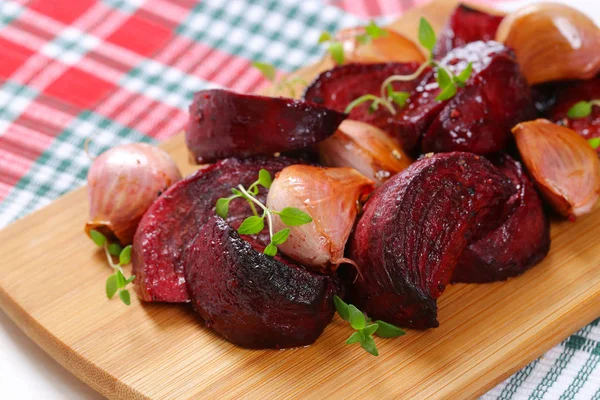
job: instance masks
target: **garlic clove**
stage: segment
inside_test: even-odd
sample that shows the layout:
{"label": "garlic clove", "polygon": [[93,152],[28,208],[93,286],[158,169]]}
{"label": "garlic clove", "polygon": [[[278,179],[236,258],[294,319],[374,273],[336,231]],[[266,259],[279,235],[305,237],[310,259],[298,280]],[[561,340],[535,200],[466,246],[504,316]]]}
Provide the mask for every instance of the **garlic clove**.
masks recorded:
{"label": "garlic clove", "polygon": [[524,7],[508,15],[499,26],[496,36],[496,40],[504,43],[515,50],[517,59],[526,77],[531,85],[551,81],[571,79],[590,79],[600,71],[600,31],[593,21],[581,12],[568,6],[554,3],[540,3]]}
{"label": "garlic clove", "polygon": [[353,168],[374,182],[378,186],[397,173],[407,168],[414,161],[405,154],[398,142],[385,132],[374,126],[363,122],[351,120],[344,120],[334,135],[318,144],[321,163],[330,167],[349,167]]}
{"label": "garlic clove", "polygon": [[344,63],[365,63],[400,62],[408,62],[413,61],[421,63],[425,61],[425,57],[416,44],[402,35],[388,28],[383,28],[387,33],[386,35],[373,39],[366,43],[360,43],[357,38],[365,33],[365,27],[354,27],[341,30],[336,35],[336,40],[341,41],[344,51]]}
{"label": "garlic clove", "polygon": [[[359,209],[360,203],[374,188],[373,182],[352,168],[327,168],[304,165],[293,165],[282,170],[273,181],[267,197],[267,207],[278,212],[287,207],[295,207],[310,215],[313,220],[311,223],[291,228],[289,239],[278,247],[283,253],[302,264],[317,271],[325,273],[334,271],[339,264],[352,261],[343,258],[345,246]],[[278,231],[286,227],[276,214],[273,219],[274,231]]]}
{"label": "garlic clove", "polygon": [[181,179],[181,175],[175,163],[165,151],[152,145],[141,143],[134,143],[115,147],[103,153],[95,159],[93,164],[88,173],[88,192],[90,207],[89,219],[84,229],[89,236],[90,230],[98,230],[112,240],[116,239],[123,245],[131,243],[141,217],[158,196],[174,183]]}
{"label": "garlic clove", "polygon": [[597,202],[600,192],[600,162],[594,149],[589,145],[587,141],[574,131],[565,127],[554,124],[544,119],[520,123],[512,129],[520,153],[524,163],[542,194],[555,210],[564,216],[573,217],[582,215],[591,211]]}

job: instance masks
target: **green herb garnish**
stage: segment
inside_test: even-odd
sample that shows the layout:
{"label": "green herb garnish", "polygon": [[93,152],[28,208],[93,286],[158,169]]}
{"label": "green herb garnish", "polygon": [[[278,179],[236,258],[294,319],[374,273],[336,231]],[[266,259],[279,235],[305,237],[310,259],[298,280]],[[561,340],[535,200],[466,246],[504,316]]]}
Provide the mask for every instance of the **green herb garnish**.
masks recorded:
{"label": "green herb garnish", "polygon": [[[259,185],[267,189],[271,188],[272,178],[269,172],[264,169],[260,169],[257,180],[246,189],[241,184],[236,188],[232,188],[232,196],[218,199],[215,207],[217,215],[225,219],[228,217],[229,203],[233,200],[239,198],[245,199],[250,206],[254,215],[247,218],[243,221],[237,230],[239,234],[246,235],[252,235],[260,233],[265,227],[265,219],[266,219],[269,231],[270,238],[270,242],[264,250],[263,253],[269,256],[275,256],[277,253],[277,246],[283,244],[288,240],[290,233],[290,228],[285,228],[277,232],[273,232],[273,215],[278,215],[284,224],[290,227],[299,226],[312,222],[312,218],[309,215],[298,209],[293,207],[285,207],[281,211],[277,211],[270,209],[264,205],[255,197],[259,191]],[[260,216],[256,207],[257,206],[263,211]]]}
{"label": "green herb garnish", "polygon": [[320,34],[318,41],[319,44],[327,44],[327,50],[330,54],[334,61],[339,65],[343,64],[345,58],[344,53],[343,46],[341,42],[335,40],[330,33],[325,31]]}
{"label": "green herb garnish", "polygon": [[436,73],[436,80],[440,89],[440,93],[436,96],[436,100],[441,101],[447,100],[451,98],[456,94],[458,87],[464,87],[472,72],[472,63],[469,63],[464,70],[456,76],[443,65],[433,59],[433,51],[437,40],[434,30],[425,18],[420,19],[418,37],[421,45],[428,50],[429,54],[428,58],[413,74],[407,75],[394,75],[387,78],[382,84],[380,90],[380,96],[376,96],[372,94],[366,94],[352,101],[345,109],[345,113],[349,113],[353,108],[360,104],[367,102],[371,102],[370,111],[376,111],[381,104],[386,107],[392,115],[396,114],[395,104],[398,108],[403,108],[409,95],[408,92],[393,90],[392,83],[400,81],[411,81],[418,78],[427,67],[432,66]]}
{"label": "green herb garnish", "polygon": [[[328,32],[322,32],[318,40],[318,44],[327,44],[327,50],[335,62],[339,65],[343,64],[345,59],[343,44],[342,42],[338,41]],[[357,42],[361,45],[367,44],[371,41],[387,35],[388,33],[386,30],[380,27],[372,20],[365,27],[365,32],[356,36]]]}
{"label": "green herb garnish", "polygon": [[255,62],[252,62],[252,66],[260,71],[265,78],[270,81],[275,81],[276,75],[276,70],[274,66],[270,64],[262,62],[257,61],[253,61]]}
{"label": "green herb garnish", "polygon": [[580,101],[574,104],[568,111],[567,116],[572,119],[578,119],[587,117],[591,114],[593,106],[600,106],[600,98],[595,100],[587,101]]}
{"label": "green herb garnish", "polygon": [[598,149],[599,146],[600,148],[600,138],[592,138],[587,141],[594,150]]}
{"label": "green herb garnish", "polygon": [[334,304],[338,313],[343,320],[348,321],[355,332],[347,339],[346,344],[350,344],[359,343],[364,350],[375,356],[379,355],[375,342],[373,338],[373,334],[383,338],[392,338],[404,335],[405,333],[403,330],[391,324],[379,320],[372,323],[368,317],[354,305],[345,303],[340,297],[334,295]]}
{"label": "green herb garnish", "polygon": [[272,65],[267,63],[255,61],[256,62],[252,62],[252,66],[260,71],[263,76],[269,81],[273,83],[278,91],[283,89],[287,89],[291,97],[296,97],[296,90],[294,86],[298,84],[305,86],[309,85],[303,78],[297,77],[290,79],[282,77],[278,80],[276,76],[276,68]]}
{"label": "green herb garnish", "polygon": [[430,54],[430,58],[432,58],[432,54],[436,44],[437,40],[435,32],[432,27],[429,23],[425,18],[421,17],[420,22],[419,20],[418,37],[419,43],[428,50]]}
{"label": "green herb garnish", "polygon": [[[90,236],[93,242],[99,247],[103,248],[108,262],[115,272],[107,278],[105,288],[107,297],[111,299],[118,293],[120,298],[125,305],[131,305],[129,290],[125,287],[135,279],[135,275],[125,279],[122,267],[131,262],[131,245],[124,247],[117,243],[109,243],[105,235],[95,230],[90,230]],[[112,256],[119,257],[119,262],[115,264]]]}

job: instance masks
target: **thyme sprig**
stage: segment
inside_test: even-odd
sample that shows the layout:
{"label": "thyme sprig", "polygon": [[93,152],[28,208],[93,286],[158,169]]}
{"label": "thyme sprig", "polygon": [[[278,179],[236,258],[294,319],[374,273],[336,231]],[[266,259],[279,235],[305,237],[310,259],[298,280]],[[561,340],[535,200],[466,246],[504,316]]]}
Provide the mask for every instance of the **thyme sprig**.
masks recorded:
{"label": "thyme sprig", "polygon": [[[99,247],[103,248],[105,254],[109,265],[115,271],[106,280],[105,288],[107,297],[111,300],[117,292],[122,302],[127,305],[131,305],[130,291],[126,289],[127,285],[135,279],[135,275],[132,275],[128,278],[125,277],[122,267],[130,263],[132,247],[129,245],[123,248],[119,243],[109,243],[105,235],[96,230],[90,230],[90,236],[93,242]],[[113,260],[113,256],[118,257],[118,261],[116,264]]]}
{"label": "thyme sprig", "polygon": [[255,61],[256,62],[252,62],[252,66],[258,70],[266,79],[274,84],[277,91],[287,90],[289,94],[292,98],[296,97],[296,90],[295,85],[308,86],[308,83],[303,79],[299,77],[290,78],[283,76],[278,79],[277,76],[276,69],[273,65],[268,63]]}
{"label": "thyme sprig", "polygon": [[409,96],[409,93],[404,91],[394,91],[392,84],[395,82],[404,82],[411,81],[418,78],[427,67],[433,67],[436,73],[436,80],[440,89],[440,93],[436,96],[436,100],[441,101],[447,100],[451,98],[456,94],[458,87],[464,87],[472,72],[472,63],[469,63],[466,68],[457,75],[453,74],[446,66],[433,59],[433,51],[435,47],[437,39],[434,30],[425,18],[420,18],[418,38],[421,45],[428,50],[429,54],[428,58],[414,73],[407,75],[393,75],[385,79],[380,88],[380,96],[369,94],[364,95],[354,100],[346,107],[345,112],[348,113],[354,108],[360,104],[371,101],[369,111],[378,111],[379,105],[383,105],[393,116],[397,112],[394,104],[400,109],[404,107]]}
{"label": "thyme sprig", "polygon": [[[344,48],[343,43],[340,41],[335,39],[329,32],[322,32],[318,40],[318,43],[327,45],[327,50],[335,62],[339,65],[343,64],[345,59]],[[364,32],[356,36],[356,39],[359,45],[365,45],[374,40],[388,35],[388,32],[384,28],[379,27],[372,19],[364,29]]]}
{"label": "thyme sprig", "polygon": [[574,104],[568,111],[567,116],[572,119],[577,119],[584,118],[590,116],[592,112],[593,106],[597,106],[600,107],[600,99],[596,99],[588,101],[580,101]]}
{"label": "thyme sprig", "polygon": [[[285,228],[277,232],[273,231],[273,215],[278,215],[283,223],[289,227],[299,226],[312,222],[312,218],[307,214],[297,208],[291,207],[286,207],[279,211],[274,210],[267,207],[259,201],[256,197],[259,191],[259,185],[266,189],[270,189],[272,182],[272,178],[269,172],[264,169],[260,169],[258,176],[258,180],[247,188],[240,184],[236,188],[232,188],[232,196],[225,198],[219,198],[216,203],[216,214],[225,219],[228,215],[230,201],[241,198],[247,201],[254,215],[249,217],[244,220],[237,230],[239,234],[246,235],[253,235],[262,232],[265,227],[265,218],[267,222],[270,238],[270,242],[262,252],[269,256],[275,256],[278,250],[277,246],[286,242],[290,234],[290,228]],[[257,207],[263,212],[259,214]]]}
{"label": "thyme sprig", "polygon": [[347,304],[339,296],[334,296],[334,304],[338,313],[342,319],[348,322],[355,331],[346,341],[346,344],[352,344],[359,343],[363,349],[374,356],[378,356],[379,354],[373,335],[374,334],[382,338],[392,338],[404,335],[405,331],[389,323],[379,320],[372,322],[370,318],[366,317],[365,314],[352,304]]}

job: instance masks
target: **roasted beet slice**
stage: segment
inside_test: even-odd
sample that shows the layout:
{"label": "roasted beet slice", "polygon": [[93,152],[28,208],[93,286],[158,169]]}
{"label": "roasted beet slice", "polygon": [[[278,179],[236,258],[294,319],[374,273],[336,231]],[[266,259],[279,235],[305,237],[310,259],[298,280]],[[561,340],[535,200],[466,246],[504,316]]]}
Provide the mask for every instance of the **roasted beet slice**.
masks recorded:
{"label": "roasted beet slice", "polygon": [[[555,104],[548,110],[547,115],[551,120],[574,130],[587,139],[600,137],[600,106],[593,106],[591,115],[583,118],[572,119],[567,116],[569,109],[576,103],[580,101],[588,101],[600,99],[600,75],[590,80],[563,82],[555,86]],[[600,153],[600,147],[596,150]]]}
{"label": "roasted beet slice", "polygon": [[[434,98],[441,92],[436,80],[436,73],[432,69],[422,79],[407,101],[407,105],[397,116],[398,123],[402,135],[421,137],[426,131],[450,100],[439,101]],[[489,66],[496,55],[510,52],[504,46],[496,42],[477,42],[454,50],[441,61],[452,73],[457,74],[466,68],[469,62],[473,62],[473,69],[468,85],[475,85],[475,77]],[[459,89],[455,98],[465,89]],[[467,114],[461,118],[470,118]],[[454,113],[455,118],[461,116]]]}
{"label": "roasted beet slice", "polygon": [[504,17],[499,15],[492,15],[480,10],[475,9],[463,4],[459,4],[450,17],[447,24],[439,36],[436,47],[434,50],[434,57],[437,59],[443,58],[449,51],[475,41],[489,41],[494,39],[497,29]]}
{"label": "roasted beet slice", "polygon": [[[443,64],[450,65],[452,70],[461,71],[466,67],[468,61],[473,61],[473,72],[464,89],[459,89],[457,94],[447,102],[439,103],[434,98],[439,90],[433,75],[422,87],[426,88],[430,85],[432,89],[417,94],[419,104],[424,103],[423,109],[432,111],[424,115],[424,120],[417,125],[423,128],[429,119],[434,117],[422,139],[422,152],[437,152],[466,151],[478,154],[486,154],[500,151],[506,148],[512,138],[510,130],[515,124],[535,117],[535,110],[529,87],[521,72],[512,52],[500,43],[478,41],[453,50],[442,60]],[[429,93],[430,97],[423,99],[424,93]],[[439,104],[431,106],[432,101]],[[439,109],[439,114],[432,116]]]}
{"label": "roasted beet slice", "polygon": [[507,155],[494,157],[493,161],[499,170],[511,180],[517,190],[506,204],[513,210],[507,219],[496,229],[477,241],[469,245],[463,253],[453,275],[453,282],[480,283],[502,280],[521,274],[539,262],[547,255],[550,245],[550,230],[549,221],[544,212],[540,198],[526,175],[521,164]]}
{"label": "roasted beet slice", "polygon": [[[242,184],[246,187],[256,181],[260,169],[264,168],[273,174],[294,163],[293,159],[282,158],[257,158],[245,160],[230,159],[224,160],[200,170],[172,186],[156,200],[143,217],[138,227],[134,238],[132,260],[137,292],[140,298],[145,301],[168,302],[186,302],[188,298],[181,260],[182,253],[196,235],[204,223],[215,214],[214,207],[218,198],[230,196],[232,187]],[[228,220],[233,226],[238,226],[245,217],[251,215],[250,209],[244,201],[231,201]],[[260,196],[263,202],[266,196],[263,192]]]}
{"label": "roasted beet slice", "polygon": [[190,117],[186,132],[186,143],[190,151],[192,160],[199,164],[212,162],[227,157],[245,158],[256,155],[272,155],[278,152],[284,152],[306,148],[332,135],[342,121],[346,118],[345,114],[311,103],[284,98],[279,98],[242,94],[219,89],[196,92],[190,111]]}
{"label": "roasted beet slice", "polygon": [[371,317],[402,326],[417,328],[438,327],[436,300],[450,281],[452,274],[463,251],[470,241],[475,240],[496,227],[503,220],[505,213],[505,203],[515,190],[512,183],[487,160],[479,156],[468,153],[455,152],[435,155],[422,158],[378,188],[367,203],[350,242],[349,257],[357,263],[361,273],[350,287],[352,300],[360,309],[366,311]]}
{"label": "roasted beet slice", "polygon": [[[336,67],[319,75],[315,81],[307,88],[304,97],[307,101],[311,101],[339,111],[343,112],[352,101],[366,94],[380,95],[380,87],[385,79],[393,75],[410,75],[420,66],[416,63],[384,63],[382,64],[348,64]],[[403,131],[399,131],[394,117],[384,106],[373,112],[369,111],[369,103],[365,103],[354,108],[349,114],[349,118],[371,124],[398,138],[405,150],[410,152],[417,146],[420,134],[403,134]],[[393,83],[394,90],[411,92],[417,85],[418,80]]]}
{"label": "roasted beet slice", "polygon": [[309,345],[315,341],[330,321],[334,313],[333,298],[338,286],[334,278],[312,273],[297,265],[267,256],[255,250],[249,242],[245,241],[220,217],[213,216],[202,228],[184,256],[185,276],[193,306],[205,320],[206,324],[233,343],[248,348],[285,348]]}

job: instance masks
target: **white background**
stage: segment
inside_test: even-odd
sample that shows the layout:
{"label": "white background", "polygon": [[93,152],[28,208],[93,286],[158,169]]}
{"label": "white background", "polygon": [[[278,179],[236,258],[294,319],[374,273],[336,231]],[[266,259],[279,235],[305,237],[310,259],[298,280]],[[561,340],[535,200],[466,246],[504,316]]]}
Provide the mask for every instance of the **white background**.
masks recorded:
{"label": "white background", "polygon": [[[100,395],[84,384],[52,359],[20,331],[16,325],[0,310],[0,396],[1,400],[26,399],[52,400],[73,399],[103,399]],[[582,10],[594,18],[596,24],[600,25],[600,2],[596,0],[552,0],[563,2]],[[537,1],[514,1],[503,3],[499,3],[498,7],[508,10],[515,9],[525,3],[532,3]]]}

